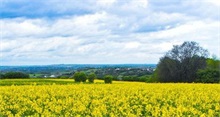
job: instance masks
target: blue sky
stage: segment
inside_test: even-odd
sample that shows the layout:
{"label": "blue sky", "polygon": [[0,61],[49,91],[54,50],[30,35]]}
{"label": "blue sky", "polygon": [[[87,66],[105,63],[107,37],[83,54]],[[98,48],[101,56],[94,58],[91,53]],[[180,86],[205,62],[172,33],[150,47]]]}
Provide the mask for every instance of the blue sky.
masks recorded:
{"label": "blue sky", "polygon": [[78,0],[40,0],[36,1],[30,0],[0,0],[0,22],[1,26],[0,51],[0,65],[29,65],[52,64],[110,64],[141,63],[157,63],[162,56],[175,45],[181,44],[185,41],[195,41],[210,52],[210,56],[214,54],[220,57],[220,0],[214,0],[131,0],[86,0],[82,1]]}

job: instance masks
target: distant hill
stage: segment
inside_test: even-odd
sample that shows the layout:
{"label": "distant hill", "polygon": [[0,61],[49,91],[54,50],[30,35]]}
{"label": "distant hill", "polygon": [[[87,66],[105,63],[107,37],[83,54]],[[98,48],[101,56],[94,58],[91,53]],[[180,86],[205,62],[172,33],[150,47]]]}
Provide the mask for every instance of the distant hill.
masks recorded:
{"label": "distant hill", "polygon": [[48,72],[54,72],[67,71],[71,71],[86,68],[156,68],[156,64],[55,64],[53,65],[39,65],[21,66],[0,66],[0,72],[5,73],[3,72],[16,71],[28,73]]}

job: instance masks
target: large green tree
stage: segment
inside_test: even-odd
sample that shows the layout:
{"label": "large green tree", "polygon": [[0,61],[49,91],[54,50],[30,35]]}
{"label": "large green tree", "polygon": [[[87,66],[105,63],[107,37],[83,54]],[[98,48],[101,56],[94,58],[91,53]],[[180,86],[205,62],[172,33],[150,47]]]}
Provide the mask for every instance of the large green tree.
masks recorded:
{"label": "large green tree", "polygon": [[197,73],[198,69],[202,69],[206,67],[206,58],[208,55],[208,51],[199,46],[199,44],[195,42],[185,42],[181,45],[174,45],[172,50],[168,51],[165,55],[165,56],[161,58],[157,67],[156,72],[158,78],[157,79],[161,82],[194,82],[196,78],[196,71]]}

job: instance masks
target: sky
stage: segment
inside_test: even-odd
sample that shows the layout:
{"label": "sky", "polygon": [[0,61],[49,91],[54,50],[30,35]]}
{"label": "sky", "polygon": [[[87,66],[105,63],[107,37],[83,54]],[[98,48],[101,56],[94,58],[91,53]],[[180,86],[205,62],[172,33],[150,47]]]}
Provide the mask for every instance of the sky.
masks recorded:
{"label": "sky", "polygon": [[216,55],[219,59],[220,55],[220,0],[0,0],[0,22],[1,26],[0,33],[0,65],[37,65],[60,64],[157,64],[161,57],[175,45],[181,44],[185,41],[193,41],[198,42],[201,46],[209,51],[210,55]]}

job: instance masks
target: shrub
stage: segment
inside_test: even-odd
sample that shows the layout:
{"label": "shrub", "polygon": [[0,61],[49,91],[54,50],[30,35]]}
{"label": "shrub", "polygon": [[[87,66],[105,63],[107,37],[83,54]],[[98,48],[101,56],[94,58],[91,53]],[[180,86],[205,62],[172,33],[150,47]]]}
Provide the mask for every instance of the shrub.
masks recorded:
{"label": "shrub", "polygon": [[90,83],[94,83],[94,79],[98,78],[97,77],[95,73],[91,73],[90,75],[89,73],[88,79]]}
{"label": "shrub", "polygon": [[86,82],[87,78],[85,73],[83,72],[77,72],[74,74],[74,78],[75,82]]}
{"label": "shrub", "polygon": [[106,75],[104,78],[104,82],[107,84],[111,84],[112,82],[113,76],[111,75]]}
{"label": "shrub", "polygon": [[203,70],[199,70],[197,73],[197,77],[196,82],[209,83],[216,83],[220,82],[220,71],[216,69],[205,69]]}

